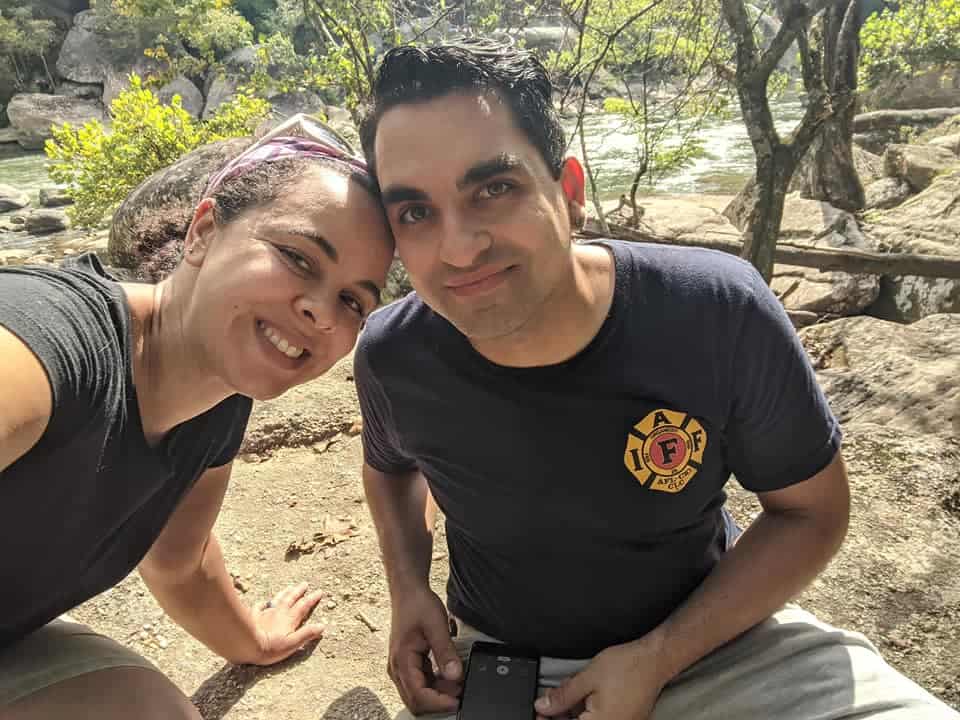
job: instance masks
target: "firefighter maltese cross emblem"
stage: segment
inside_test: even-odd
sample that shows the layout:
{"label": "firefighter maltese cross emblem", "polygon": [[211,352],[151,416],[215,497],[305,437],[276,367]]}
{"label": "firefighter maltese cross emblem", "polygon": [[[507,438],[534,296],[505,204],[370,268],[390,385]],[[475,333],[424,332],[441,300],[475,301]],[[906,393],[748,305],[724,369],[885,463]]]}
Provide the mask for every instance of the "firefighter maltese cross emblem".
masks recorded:
{"label": "firefighter maltese cross emblem", "polygon": [[666,409],[657,409],[648,414],[629,431],[624,458],[625,466],[645,488],[673,493],[681,492],[701,467],[707,442],[707,433],[696,419],[682,412]]}

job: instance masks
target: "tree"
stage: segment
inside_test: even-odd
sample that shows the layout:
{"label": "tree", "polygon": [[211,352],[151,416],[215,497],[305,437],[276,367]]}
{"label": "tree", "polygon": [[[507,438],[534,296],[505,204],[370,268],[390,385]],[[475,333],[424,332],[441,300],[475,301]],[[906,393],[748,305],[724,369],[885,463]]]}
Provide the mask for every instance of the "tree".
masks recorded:
{"label": "tree", "polygon": [[27,81],[29,67],[36,61],[43,69],[52,92],[54,82],[47,63],[46,54],[57,42],[59,35],[56,25],[51,19],[34,18],[34,11],[30,6],[5,0],[0,0],[0,55],[8,65],[18,87],[23,87]]}
{"label": "tree", "polygon": [[703,153],[698,133],[707,119],[721,113],[726,103],[725,86],[712,71],[716,53],[722,45],[722,27],[709,7],[710,0],[623,0],[616,2],[573,0],[562,8],[572,27],[575,48],[555,54],[549,62],[558,76],[565,79],[561,106],[572,100],[577,106],[575,131],[590,182],[592,198],[602,226],[606,226],[597,188],[597,173],[593,170],[583,128],[589,98],[597,93],[598,78],[607,78],[599,92],[614,95],[604,98],[604,110],[621,115],[637,135],[636,157],[629,192],[621,197],[621,206],[631,209],[630,225],[638,225],[642,212],[635,200],[642,181],[652,182]]}
{"label": "tree", "polygon": [[[726,214],[739,217],[744,236],[743,257],[751,262],[768,281],[772,275],[775,249],[783,214],[786,192],[798,163],[810,147],[825,121],[849,111],[854,99],[853,90],[847,86],[853,54],[848,51],[848,43],[855,39],[857,0],[784,0],[780,6],[781,26],[766,48],[760,46],[743,0],[721,0],[722,10],[734,38],[736,66],[733,77],[746,128],[756,156],[756,171],[752,181]],[[799,124],[786,139],[781,139],[771,114],[768,91],[771,75],[788,50],[796,42],[799,48],[806,99],[805,113]],[[838,23],[828,22],[818,47],[811,42],[810,22],[827,7],[842,7],[842,20]]]}

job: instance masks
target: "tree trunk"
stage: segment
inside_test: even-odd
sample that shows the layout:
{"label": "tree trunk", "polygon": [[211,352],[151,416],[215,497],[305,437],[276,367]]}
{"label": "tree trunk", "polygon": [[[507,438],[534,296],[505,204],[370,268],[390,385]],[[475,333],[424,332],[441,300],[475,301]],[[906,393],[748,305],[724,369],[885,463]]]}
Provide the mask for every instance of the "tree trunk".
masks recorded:
{"label": "tree trunk", "polygon": [[740,256],[753,264],[768,283],[772,277],[777,243],[785,204],[785,198],[795,164],[790,148],[778,144],[769,158],[758,156],[754,205],[747,218],[744,235],[744,245]]}
{"label": "tree trunk", "polygon": [[[809,196],[850,212],[862,210],[865,202],[863,187],[854,164],[852,143],[859,54],[859,46],[857,21],[860,0],[850,0],[827,7],[824,13],[822,32],[823,74],[833,111],[824,121],[809,151],[808,161],[810,173],[808,187]],[[843,27],[845,22],[854,23],[853,27]]]}

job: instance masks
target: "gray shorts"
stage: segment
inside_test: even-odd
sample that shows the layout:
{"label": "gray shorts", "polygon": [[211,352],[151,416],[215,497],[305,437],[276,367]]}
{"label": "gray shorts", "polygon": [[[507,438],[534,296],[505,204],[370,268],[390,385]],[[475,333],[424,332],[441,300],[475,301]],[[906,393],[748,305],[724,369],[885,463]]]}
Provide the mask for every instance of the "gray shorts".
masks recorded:
{"label": "gray shorts", "polygon": [[[694,664],[667,685],[656,704],[650,720],[832,720],[868,718],[872,720],[960,720],[960,715],[888,665],[864,635],[831,627],[795,605],[788,605],[769,619]],[[540,688],[554,687],[583,668],[589,661],[541,658]],[[466,659],[473,641],[493,639],[460,622],[454,642],[462,658]],[[396,720],[409,720],[413,716],[403,710]],[[451,720],[456,716],[436,715],[428,717]]]}
{"label": "gray shorts", "polygon": [[64,681],[89,673],[112,668],[137,667],[158,671],[148,660],[113,640],[95,632],[85,625],[77,623],[65,616],[52,622],[9,647],[0,650],[0,708],[8,706],[29,695]]}

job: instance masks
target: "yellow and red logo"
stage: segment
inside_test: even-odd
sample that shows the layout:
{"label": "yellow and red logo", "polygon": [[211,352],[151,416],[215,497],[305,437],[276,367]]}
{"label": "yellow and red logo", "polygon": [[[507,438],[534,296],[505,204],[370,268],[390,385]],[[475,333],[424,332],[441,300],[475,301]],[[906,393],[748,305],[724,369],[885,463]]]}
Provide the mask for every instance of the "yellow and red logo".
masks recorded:
{"label": "yellow and red logo", "polygon": [[647,415],[630,430],[627,439],[624,461],[627,468],[643,486],[649,489],[673,493],[680,492],[696,474],[701,466],[707,442],[707,433],[696,419],[682,412],[666,409],[657,409]]}

